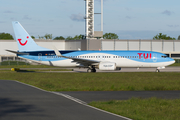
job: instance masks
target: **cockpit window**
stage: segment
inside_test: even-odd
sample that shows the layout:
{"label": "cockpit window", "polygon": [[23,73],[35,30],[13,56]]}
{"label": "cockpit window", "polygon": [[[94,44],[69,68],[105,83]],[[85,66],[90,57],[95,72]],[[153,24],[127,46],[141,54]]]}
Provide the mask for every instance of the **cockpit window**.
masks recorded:
{"label": "cockpit window", "polygon": [[167,56],[160,56],[163,58],[167,58]]}

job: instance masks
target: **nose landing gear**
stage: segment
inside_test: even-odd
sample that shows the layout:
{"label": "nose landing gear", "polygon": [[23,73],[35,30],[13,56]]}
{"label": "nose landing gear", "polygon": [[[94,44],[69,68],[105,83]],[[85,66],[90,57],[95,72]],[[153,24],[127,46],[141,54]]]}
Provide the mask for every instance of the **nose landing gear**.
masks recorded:
{"label": "nose landing gear", "polygon": [[163,67],[157,67],[156,72],[160,72],[160,69],[165,69],[164,65]]}
{"label": "nose landing gear", "polygon": [[160,70],[158,69],[156,69],[156,72],[160,72]]}

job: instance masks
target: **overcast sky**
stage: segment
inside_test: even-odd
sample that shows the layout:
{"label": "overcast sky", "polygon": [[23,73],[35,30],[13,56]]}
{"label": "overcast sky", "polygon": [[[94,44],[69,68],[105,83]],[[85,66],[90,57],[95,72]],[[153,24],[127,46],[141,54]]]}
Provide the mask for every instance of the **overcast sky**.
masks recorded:
{"label": "overcast sky", "polygon": [[[28,32],[31,36],[32,35],[36,37],[43,36],[47,33],[49,34],[53,34],[53,37],[60,36],[65,36],[63,37],[71,36],[73,37],[80,34],[85,34],[85,21],[83,18],[85,15],[85,4],[84,0],[0,0],[0,33],[5,32],[14,35],[12,25],[12,21],[19,21]],[[104,0],[104,33],[110,32],[118,34],[119,39],[151,39],[157,34],[161,32],[169,36],[177,38],[180,34],[180,0]],[[100,15],[95,15],[95,29],[96,31],[100,30]],[[101,9],[100,8],[100,0],[95,0],[95,13],[99,13]]]}

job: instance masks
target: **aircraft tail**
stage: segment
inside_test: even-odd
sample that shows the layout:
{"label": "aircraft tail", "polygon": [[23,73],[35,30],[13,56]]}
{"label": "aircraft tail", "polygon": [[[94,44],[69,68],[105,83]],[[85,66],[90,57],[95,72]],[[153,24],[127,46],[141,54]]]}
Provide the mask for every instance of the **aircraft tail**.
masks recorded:
{"label": "aircraft tail", "polygon": [[13,21],[12,24],[14,29],[15,37],[16,40],[18,45],[19,52],[32,51],[43,51],[48,50],[50,49],[44,48],[42,47],[37,45],[35,42],[23,27],[18,21]]}

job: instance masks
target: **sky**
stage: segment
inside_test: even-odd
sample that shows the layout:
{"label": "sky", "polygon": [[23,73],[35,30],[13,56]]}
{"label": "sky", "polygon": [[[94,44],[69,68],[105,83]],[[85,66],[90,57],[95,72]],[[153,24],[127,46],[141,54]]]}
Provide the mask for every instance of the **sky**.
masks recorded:
{"label": "sky", "polygon": [[[65,37],[70,36],[74,37],[76,35],[85,34],[85,22],[84,18],[85,14],[85,0],[0,0],[0,33],[4,32],[9,33],[14,36],[14,32],[12,26],[12,21],[19,21],[31,36],[39,37],[37,36],[44,36],[46,33],[54,35],[52,37],[63,36]],[[119,39],[151,39],[159,33],[167,34],[169,36],[177,38],[180,34],[180,0],[104,0],[104,33],[116,33],[119,37]],[[100,15],[95,15],[95,31],[100,31],[101,27],[100,24]],[[100,13],[101,7],[101,0],[95,0],[95,13]]]}

